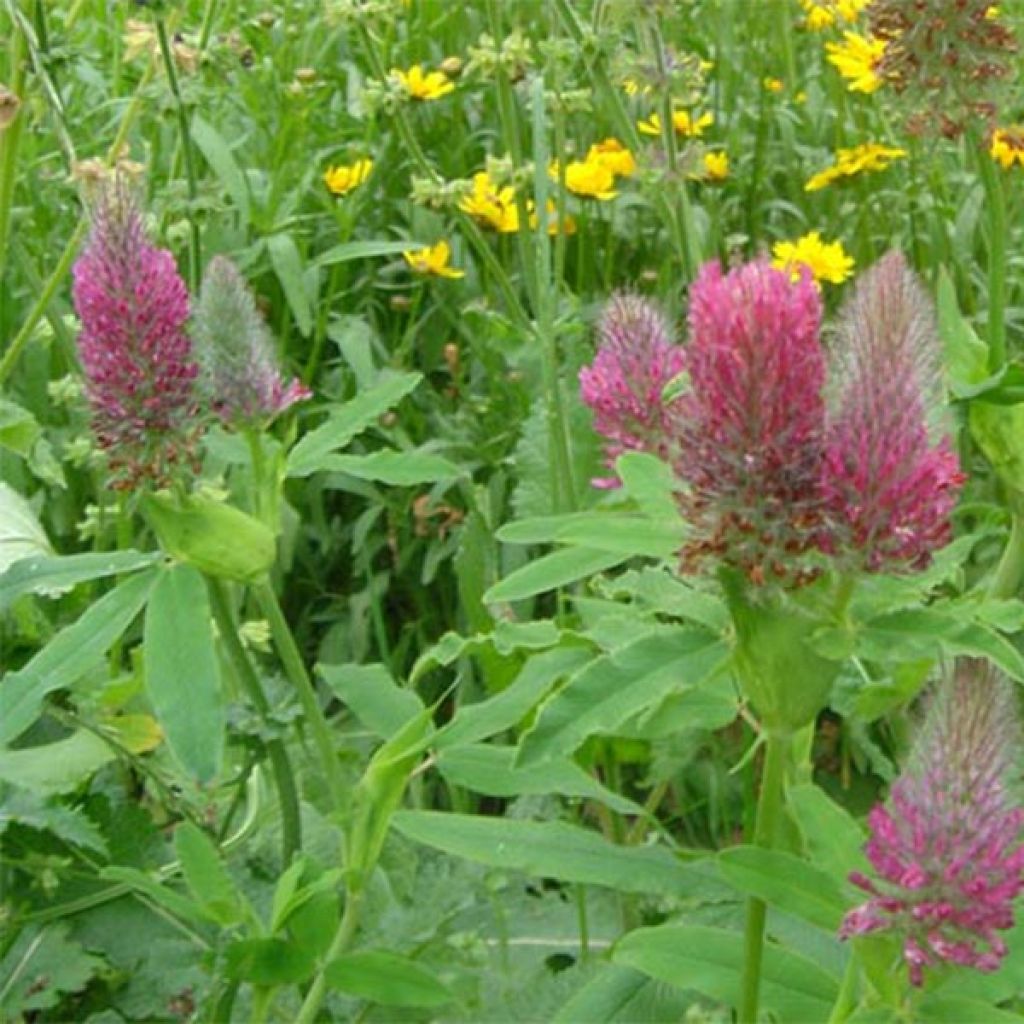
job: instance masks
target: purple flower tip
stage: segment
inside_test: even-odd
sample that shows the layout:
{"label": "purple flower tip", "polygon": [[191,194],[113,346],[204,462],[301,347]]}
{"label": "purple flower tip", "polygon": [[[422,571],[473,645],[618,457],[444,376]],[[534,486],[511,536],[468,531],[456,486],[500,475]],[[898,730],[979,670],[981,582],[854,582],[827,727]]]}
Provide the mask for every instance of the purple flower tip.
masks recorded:
{"label": "purple flower tip", "polygon": [[916,987],[923,983],[924,969],[945,962],[994,972],[1008,951],[999,933],[1013,926],[1013,901],[1024,886],[1024,845],[1019,844],[1024,813],[1009,790],[1019,739],[1015,695],[1008,681],[979,662],[961,661],[954,674],[940,683],[905,769],[892,788],[888,804],[875,806],[868,818],[871,836],[865,850],[879,878],[873,880],[854,872],[850,880],[871,897],[846,915],[840,930],[841,938],[889,930],[901,936],[910,979]]}
{"label": "purple flower tip", "polygon": [[147,479],[157,486],[164,486],[192,457],[198,432],[193,385],[197,372],[185,326],[189,313],[187,288],[178,273],[171,253],[148,244],[139,207],[128,185],[119,180],[102,191],[93,210],[92,232],[73,269],[73,301],[82,327],[77,343],[98,444],[108,452],[113,487],[127,490]]}
{"label": "purple flower tip", "polygon": [[194,319],[196,346],[202,369],[201,385],[213,409],[224,422],[236,427],[264,424],[297,402],[310,398],[313,393],[298,381],[285,382],[278,367],[272,339],[249,288],[234,264],[224,256],[215,256],[207,267]]}
{"label": "purple flower tip", "polygon": [[[610,298],[599,323],[600,348],[592,365],[580,371],[581,398],[594,412],[595,427],[606,439],[606,464],[612,469],[618,456],[629,451],[648,451],[668,458],[671,435],[668,425],[668,409],[662,397],[665,386],[683,370],[683,350],[673,342],[670,328],[663,315],[651,302],[636,294],[620,293]],[[594,479],[594,486],[604,488],[619,487],[618,477]]]}

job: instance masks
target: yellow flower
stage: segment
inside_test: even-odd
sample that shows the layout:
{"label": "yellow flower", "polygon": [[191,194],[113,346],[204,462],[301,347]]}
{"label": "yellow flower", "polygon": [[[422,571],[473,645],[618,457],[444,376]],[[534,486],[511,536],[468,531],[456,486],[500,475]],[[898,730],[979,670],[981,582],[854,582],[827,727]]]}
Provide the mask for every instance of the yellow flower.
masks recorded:
{"label": "yellow flower", "polygon": [[408,250],[403,252],[403,257],[411,268],[418,273],[452,279],[457,279],[465,276],[464,272],[448,266],[450,255],[450,247],[446,241],[440,240],[435,245],[416,250]]}
{"label": "yellow flower", "polygon": [[874,143],[865,143],[851,148],[842,148],[837,151],[836,159],[833,165],[812,176],[805,185],[805,191],[811,192],[819,190],[842,178],[852,176],[862,172],[869,172],[885,170],[891,161],[908,155],[905,149]]}
{"label": "yellow flower", "polygon": [[848,31],[844,35],[844,43],[826,43],[829,62],[836,67],[843,78],[849,80],[848,89],[855,92],[872,93],[882,85],[882,80],[877,74],[875,69],[885,53],[886,41]]}
{"label": "yellow flower", "polygon": [[[700,137],[703,133],[704,129],[714,123],[713,115],[709,113],[701,114],[695,121],[688,112],[680,110],[673,113],[673,125],[676,133],[686,137]],[[636,125],[641,133],[651,135],[661,135],[661,124],[659,115],[655,113],[646,121],[641,121]]]}
{"label": "yellow flower", "polygon": [[365,181],[369,176],[373,168],[373,161],[364,158],[350,165],[342,165],[330,167],[324,172],[323,179],[326,186],[333,195],[344,195]]}
{"label": "yellow flower", "polygon": [[412,99],[423,101],[435,100],[453,91],[455,86],[442,71],[434,71],[424,74],[421,65],[415,64],[407,72],[396,69],[391,69],[391,75],[397,78]]}
{"label": "yellow flower", "polygon": [[631,152],[620,142],[614,138],[608,138],[591,146],[586,157],[587,162],[601,163],[611,171],[613,175],[627,177],[635,173],[636,169],[636,162]]}
{"label": "yellow flower", "polygon": [[813,231],[793,242],[785,241],[776,243],[773,249],[773,267],[788,272],[792,280],[799,280],[802,268],[807,266],[816,282],[827,281],[837,285],[849,277],[855,263],[844,251],[840,242],[826,243],[821,238],[819,232]]}
{"label": "yellow flower", "polygon": [[519,230],[519,219],[513,186],[505,186],[499,189],[486,170],[473,175],[473,191],[459,203],[459,208],[471,216],[479,223],[501,233],[513,233]]}
{"label": "yellow flower", "polygon": [[[564,215],[560,225],[557,218],[557,207],[554,201],[550,199],[546,202],[547,222],[547,235],[554,236],[559,234],[574,235],[578,229],[575,219],[570,215]],[[530,228],[536,228],[538,224],[538,217],[532,199],[529,204],[530,212]]]}
{"label": "yellow flower", "polygon": [[801,0],[801,5],[806,13],[805,22],[806,27],[814,31],[819,31],[835,24],[838,18],[849,23],[856,20],[860,12],[869,4],[871,0]]}
{"label": "yellow flower", "polygon": [[985,19],[990,20],[996,20],[1000,17],[1001,11],[999,5],[991,5],[986,8],[984,15]]}
{"label": "yellow flower", "polygon": [[1009,169],[1016,162],[1024,169],[1024,125],[1017,125],[1010,128],[998,129],[994,132],[990,149],[990,155],[1005,169]]}
{"label": "yellow flower", "polygon": [[723,151],[705,153],[703,160],[706,179],[710,181],[723,181],[728,177],[729,169],[729,162],[727,153]]}
{"label": "yellow flower", "polygon": [[[565,168],[565,180],[566,188],[575,195],[605,201],[613,199],[617,194],[614,190],[614,174],[604,163],[587,159],[583,161],[570,161]],[[559,163],[555,161],[549,165],[549,173],[553,180],[559,180]]]}
{"label": "yellow flower", "polygon": [[772,77],[766,77],[763,81],[763,85],[766,90],[773,93],[778,93],[782,91],[784,87],[783,83],[780,79]]}

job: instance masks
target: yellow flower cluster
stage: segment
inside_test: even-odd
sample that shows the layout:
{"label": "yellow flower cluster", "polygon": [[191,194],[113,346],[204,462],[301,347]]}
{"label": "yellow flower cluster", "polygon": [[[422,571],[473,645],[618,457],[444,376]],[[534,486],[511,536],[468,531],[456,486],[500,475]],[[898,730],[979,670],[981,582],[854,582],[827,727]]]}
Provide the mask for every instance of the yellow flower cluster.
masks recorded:
{"label": "yellow flower cluster", "polygon": [[366,158],[349,165],[341,165],[329,167],[324,173],[323,178],[325,185],[332,194],[340,196],[346,194],[366,180],[372,171],[374,162]]}
{"label": "yellow flower cluster", "polygon": [[990,155],[1005,169],[1011,168],[1016,161],[1024,169],[1024,125],[1016,125],[1009,128],[997,129],[993,134],[990,150]]}
{"label": "yellow flower cluster", "polygon": [[451,279],[458,279],[465,276],[465,272],[449,266],[450,254],[450,247],[446,241],[440,240],[434,245],[415,250],[408,250],[403,252],[403,256],[412,270],[420,274],[436,276]]}
{"label": "yellow flower cluster", "polygon": [[811,192],[820,190],[840,179],[861,173],[886,170],[892,160],[907,156],[906,150],[871,142],[848,148],[842,148],[837,151],[835,163],[812,176],[805,185],[805,191]]}
{"label": "yellow flower cluster", "polygon": [[407,72],[397,69],[391,69],[390,75],[398,80],[411,99],[421,101],[428,101],[440,98],[452,92],[455,86],[442,71],[436,71],[424,73],[421,65],[417,64],[412,66]]}
{"label": "yellow flower cluster", "polygon": [[498,187],[486,170],[473,175],[473,191],[460,202],[459,208],[472,217],[479,223],[500,233],[514,233],[519,230],[520,224],[513,186]]}
{"label": "yellow flower cluster", "polygon": [[[700,137],[705,129],[714,123],[713,114],[705,113],[694,119],[688,111],[680,110],[673,113],[673,126],[676,133],[684,137]],[[662,131],[660,116],[654,113],[645,121],[637,122],[637,129],[643,134],[659,136]]]}
{"label": "yellow flower cluster", "polygon": [[[568,162],[564,169],[566,188],[575,195],[586,198],[593,198],[604,201],[614,198],[617,194],[615,187],[616,178],[633,175],[637,167],[633,154],[616,139],[608,138],[591,146],[584,160]],[[558,161],[553,161],[549,166],[549,174],[554,181],[559,179],[560,169]]]}
{"label": "yellow flower cluster", "polygon": [[808,29],[818,31],[831,27],[838,21],[848,22],[854,22],[862,10],[869,5],[870,0],[799,0],[805,12],[805,24]]}
{"label": "yellow flower cluster", "polygon": [[840,242],[827,243],[823,241],[818,231],[813,231],[794,241],[777,242],[773,248],[773,267],[789,273],[793,281],[799,280],[803,267],[809,269],[816,283],[823,281],[838,284],[850,276],[855,263],[845,252]]}
{"label": "yellow flower cluster", "polygon": [[826,43],[828,61],[836,67],[842,77],[848,81],[848,89],[853,92],[872,93],[882,85],[882,78],[875,72],[886,50],[886,41],[847,30],[842,43]]}

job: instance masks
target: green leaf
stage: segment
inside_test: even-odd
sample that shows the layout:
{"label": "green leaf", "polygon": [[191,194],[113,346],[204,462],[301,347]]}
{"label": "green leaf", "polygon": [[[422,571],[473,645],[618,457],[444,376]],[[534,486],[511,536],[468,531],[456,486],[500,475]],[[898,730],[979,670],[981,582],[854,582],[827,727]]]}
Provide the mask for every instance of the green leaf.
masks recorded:
{"label": "green leaf", "polygon": [[182,920],[200,924],[210,921],[210,915],[197,903],[137,868],[114,865],[103,868],[100,872],[100,878],[125,884],[157,903]]}
{"label": "green leaf", "polygon": [[727,882],[741,892],[755,896],[771,906],[799,917],[832,933],[837,930],[847,908],[838,884],[832,877],[798,857],[782,851],[742,845],[721,851],[716,858],[720,872]]}
{"label": "green leaf", "polygon": [[310,295],[304,273],[302,257],[293,237],[286,233],[279,233],[270,236],[266,241],[272,266],[281,284],[288,304],[295,318],[296,323],[303,336],[308,337],[312,330],[314,297]]}
{"label": "green leaf", "polygon": [[[79,944],[69,939],[70,925],[65,921],[36,928],[25,928],[0,961],[0,1019],[7,1021],[22,1021],[27,1013],[35,1020],[43,1019],[37,1012],[58,1006],[64,994],[82,992],[93,977],[101,973],[107,966],[103,959],[85,951]],[[55,1019],[46,1014],[45,1019]]]}
{"label": "green leaf", "polygon": [[605,551],[572,547],[558,550],[545,555],[516,570],[493,586],[484,595],[484,601],[489,604],[494,603],[520,600],[561,587],[619,564],[630,557],[628,553]]}
{"label": "green leaf", "polygon": [[562,526],[556,538],[559,543],[624,554],[633,557],[644,557],[658,559],[669,559],[683,546],[684,530],[681,523],[671,520],[652,520],[633,515],[593,513]]}
{"label": "green leaf", "polygon": [[18,561],[0,575],[0,612],[4,611],[19,597],[26,593],[47,593],[68,588],[82,582],[135,571],[152,565],[163,557],[159,552],[143,553],[129,550],[105,553],[87,553],[69,556],[35,557]]}
{"label": "green leaf", "polygon": [[664,850],[650,847],[625,847],[611,843],[595,832],[560,822],[538,822],[431,811],[399,811],[394,814],[393,826],[408,838],[450,854],[494,867],[573,882],[603,886],[628,892],[657,893],[683,897],[704,895],[707,889],[707,876],[692,865],[682,863]]}
{"label": "green leaf", "polygon": [[863,850],[865,836],[862,828],[846,810],[827,796],[825,792],[813,784],[807,783],[790,787],[787,791],[787,799],[802,836],[809,859],[819,868],[833,879],[846,879],[852,871],[867,871],[867,862]]}
{"label": "green leaf", "polygon": [[563,1005],[553,1020],[553,1024],[607,1024],[620,1019],[618,1015],[650,981],[646,975],[631,968],[607,965],[603,967],[598,974],[575,993],[568,1002]]}
{"label": "green leaf", "polygon": [[241,215],[243,226],[248,225],[250,218],[250,202],[248,186],[244,175],[237,163],[227,142],[221,134],[197,113],[193,115],[190,130],[191,137],[214,172],[224,190],[228,193]]}
{"label": "green leaf", "polygon": [[65,842],[75,844],[104,856],[108,855],[107,843],[99,828],[86,814],[82,808],[44,800],[39,794],[17,786],[11,786],[10,791],[0,805],[0,834],[12,823],[53,834]]}
{"label": "green leaf", "polygon": [[175,849],[182,868],[187,886],[204,910],[223,926],[233,925],[242,920],[244,915],[241,898],[220,857],[219,851],[210,838],[192,823],[186,822],[178,826],[174,834]]}
{"label": "green leaf", "polygon": [[73,790],[102,766],[114,760],[115,756],[110,746],[92,733],[81,730],[59,741],[29,748],[13,750],[8,749],[0,750],[0,780],[28,789],[41,796],[64,793]]}
{"label": "green leaf", "polygon": [[425,968],[415,961],[391,952],[379,950],[363,950],[346,954],[330,962],[325,969],[325,977],[328,985],[356,997],[383,1005],[393,1006],[428,1007],[439,1006],[452,1001],[452,993]]}
{"label": "green leaf", "polygon": [[728,650],[714,635],[702,630],[678,628],[645,636],[586,665],[543,704],[532,729],[523,737],[519,766],[525,766],[550,757],[572,753],[592,734],[613,734],[616,728],[643,709],[660,701],[672,692],[696,685],[720,669],[728,659]]}
{"label": "green leaf", "polygon": [[230,979],[268,987],[299,984],[310,978],[316,969],[316,962],[314,954],[292,942],[278,938],[252,938],[232,942],[225,950],[225,974]]}
{"label": "green leaf", "polygon": [[930,1024],[965,1024],[972,1021],[978,1024],[1020,1024],[1024,1018],[1021,1014],[999,1009],[988,1002],[951,995],[939,992],[924,996],[918,1008],[919,1019]]}
{"label": "green leaf", "polygon": [[213,639],[208,595],[203,577],[195,568],[180,563],[162,571],[151,596],[146,615],[144,631],[145,647],[144,658],[146,690],[171,750],[186,771],[199,782],[208,782],[216,777],[221,763],[226,718]]}
{"label": "green leaf", "polygon": [[988,375],[988,347],[976,334],[961,314],[957,301],[953,282],[945,267],[940,267],[937,290],[938,327],[945,351],[946,363],[949,369],[953,393],[959,397],[983,381]]}
{"label": "green leaf", "polygon": [[158,575],[151,572],[134,576],[107,593],[88,609],[77,621],[61,630],[21,669],[4,677],[0,684],[0,745],[6,745],[32,725],[38,718],[44,697],[55,690],[70,686],[89,672],[130,625],[148,599]]}
{"label": "green leaf", "polygon": [[418,250],[424,248],[420,243],[404,240],[361,240],[338,245],[321,254],[315,261],[319,266],[328,266],[358,260],[383,256],[398,256],[405,252]]}
{"label": "green leaf", "polygon": [[0,397],[0,448],[5,448],[25,458],[29,456],[42,433],[42,429],[31,412],[11,401]]}
{"label": "green leaf", "polygon": [[446,750],[439,755],[437,764],[440,772],[448,781],[477,793],[499,797],[551,793],[574,798],[594,800],[622,814],[644,815],[643,807],[603,786],[574,762],[566,758],[551,759],[525,768],[515,767],[516,749],[488,744],[473,744]]}
{"label": "green leaf", "polygon": [[[728,1005],[734,1005],[739,994],[744,960],[743,935],[717,928],[691,925],[664,925],[635,930],[619,941],[612,951],[612,963],[633,967],[657,979],[684,989],[691,989]],[[827,1020],[839,990],[836,979],[805,958],[770,943],[765,945],[761,979],[761,1006],[773,1010],[782,1021],[822,1021]]]}
{"label": "green leaf", "polygon": [[387,739],[425,708],[415,691],[397,686],[385,665],[329,665],[319,664],[316,669],[331,689],[354,713],[363,725],[382,738]]}
{"label": "green leaf", "polygon": [[557,648],[531,657],[512,683],[504,690],[493,697],[477,703],[461,706],[452,720],[435,737],[435,749],[442,750],[461,744],[473,743],[513,727],[526,715],[558,680],[592,660],[593,654],[589,648],[574,646]]}
{"label": "green leaf", "polygon": [[13,563],[26,558],[52,555],[53,551],[48,538],[29,504],[24,498],[5,483],[0,482],[0,574],[4,573]]}
{"label": "green leaf", "polygon": [[411,486],[455,479],[464,474],[462,468],[441,456],[419,449],[407,451],[380,451],[365,455],[328,455],[323,457],[318,468],[330,472],[343,473],[361,479],[396,486]]}
{"label": "green leaf", "polygon": [[676,524],[681,532],[684,528],[675,494],[680,484],[670,465],[653,455],[639,452],[630,452],[622,455],[616,460],[616,471],[622,481],[624,494],[637,504],[642,513],[650,518]]}
{"label": "green leaf", "polygon": [[290,451],[287,463],[287,476],[306,476],[319,470],[322,462],[327,455],[343,447],[418,386],[423,377],[419,373],[390,374],[373,387],[361,391],[356,397],[337,408],[325,423],[303,436]]}

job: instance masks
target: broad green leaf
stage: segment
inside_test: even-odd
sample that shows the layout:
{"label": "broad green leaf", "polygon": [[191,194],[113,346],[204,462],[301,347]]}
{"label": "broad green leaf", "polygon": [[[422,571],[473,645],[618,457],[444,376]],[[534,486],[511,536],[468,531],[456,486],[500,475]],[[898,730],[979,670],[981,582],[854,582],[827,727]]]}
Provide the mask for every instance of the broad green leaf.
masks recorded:
{"label": "broad green leaf", "polygon": [[144,632],[145,647],[144,656],[146,690],[171,750],[186,771],[200,782],[208,782],[216,777],[221,763],[226,717],[213,638],[209,600],[203,576],[191,566],[179,564],[162,571],[152,593],[146,613]]}
{"label": "broad green leaf", "polygon": [[304,272],[302,257],[293,237],[286,233],[277,233],[267,238],[266,242],[273,268],[282,286],[286,299],[301,333],[307,338],[312,330],[314,297],[310,295]]}
{"label": "broad green leaf", "polygon": [[326,965],[325,976],[328,985],[356,997],[387,1006],[429,1007],[442,1005],[452,1000],[452,993],[424,967],[412,959],[384,950],[361,950],[340,956]]}
{"label": "broad green leaf", "polygon": [[582,666],[592,659],[594,653],[588,648],[575,646],[557,648],[531,657],[512,683],[503,691],[484,701],[460,707],[452,721],[437,734],[434,746],[439,750],[476,742],[515,726],[560,678]]}
{"label": "broad green leaf", "polygon": [[987,1002],[944,993],[940,991],[924,997],[918,1009],[920,1020],[933,1024],[1003,1024],[1020,1024],[1024,1018],[1021,1014],[1000,1009]]}
{"label": "broad green leaf", "polygon": [[408,451],[380,451],[365,455],[326,455],[321,461],[319,468],[325,471],[346,474],[360,479],[396,486],[412,486],[457,478],[465,473],[461,467],[439,455],[416,449]]}
{"label": "broad green leaf", "polygon": [[192,138],[217,177],[221,185],[230,196],[241,216],[243,225],[248,225],[250,218],[250,203],[248,186],[244,175],[237,163],[226,140],[216,129],[196,113],[192,119],[190,133]]}
{"label": "broad green leaf", "polygon": [[225,953],[225,974],[230,979],[268,987],[299,984],[311,977],[317,967],[313,951],[302,948],[296,943],[279,938],[251,938],[236,941],[227,946]]}
{"label": "broad green leaf", "polygon": [[801,859],[783,851],[742,845],[721,851],[717,857],[718,868],[726,881],[740,891],[763,900],[770,906],[797,916],[832,933],[837,930],[847,907],[836,879]]}
{"label": "broad green leaf", "polygon": [[316,669],[331,689],[353,712],[364,726],[386,740],[425,708],[415,691],[397,686],[385,665],[331,665],[319,664]]}
{"label": "broad green leaf", "polygon": [[[336,891],[343,878],[344,871],[339,868],[323,872],[307,883],[300,884],[304,878],[311,875],[312,870],[304,858],[299,857],[282,877],[275,891],[271,917],[271,931],[277,933],[287,924],[294,937],[295,915],[299,913],[309,904],[324,896],[331,900],[336,911]],[[324,948],[330,945],[331,932],[323,944]],[[312,943],[320,952],[321,942]]]}
{"label": "broad green leaf", "polygon": [[0,397],[0,448],[6,448],[23,457],[28,457],[42,433],[42,429],[32,413],[15,403]]}
{"label": "broad green leaf", "polygon": [[938,327],[945,351],[947,365],[949,369],[953,393],[958,396],[984,381],[988,374],[988,347],[976,334],[964,318],[959,308],[952,279],[945,267],[940,267],[937,290]]}
{"label": "broad green leaf", "polygon": [[340,244],[319,255],[315,261],[318,265],[323,266],[382,256],[400,256],[403,252],[420,250],[424,247],[419,243],[411,241],[375,240],[365,240]]}
{"label": "broad green leaf", "polygon": [[0,805],[0,834],[9,824],[14,823],[41,831],[48,831],[65,842],[75,844],[106,857],[108,853],[106,840],[97,825],[88,817],[83,809],[44,799],[40,794],[12,785]]}
{"label": "broad green leaf", "polygon": [[474,744],[447,749],[439,755],[437,765],[441,773],[448,781],[478,793],[500,797],[551,793],[574,798],[594,800],[622,814],[643,815],[644,811],[639,805],[603,786],[574,762],[566,758],[551,759],[525,768],[515,767],[516,749],[489,744]]}
{"label": "broad green leaf", "polygon": [[36,557],[19,560],[0,575],[0,612],[5,611],[15,599],[26,593],[46,593],[70,587],[82,582],[135,571],[152,565],[163,557],[159,552],[144,553],[133,551],[104,553],[87,553],[69,556]]}
{"label": "broad green leaf", "polygon": [[66,994],[82,992],[94,976],[100,975],[109,967],[103,958],[85,951],[80,944],[69,938],[71,926],[66,920],[39,926],[29,926],[4,944],[4,956],[0,958],[0,1019],[12,1022],[34,1020],[66,1018],[64,1013],[39,1013],[61,1004]]}
{"label": "broad green leaf", "polygon": [[808,857],[817,867],[834,879],[846,879],[853,870],[867,871],[867,862],[863,850],[865,839],[863,829],[845,809],[829,798],[825,792],[813,784],[805,783],[787,789],[787,799],[804,841]]}
{"label": "broad green leaf", "polygon": [[684,531],[681,524],[671,520],[652,520],[633,515],[595,515],[565,525],[559,530],[557,539],[560,543],[584,547],[594,550],[620,553],[634,557],[645,557],[659,559],[669,559],[680,549],[684,540]]}
{"label": "broad green leaf", "polygon": [[149,597],[157,578],[156,573],[144,573],[129,578],[97,601],[75,622],[61,630],[21,669],[4,677],[0,684],[0,745],[8,744],[36,721],[46,694],[70,686],[90,671],[133,621]]}
{"label": "broad green leaf", "polygon": [[616,471],[622,481],[624,493],[637,504],[642,513],[651,518],[677,524],[681,532],[684,528],[675,494],[680,484],[669,465],[652,454],[637,452],[627,452],[616,459]]}
{"label": "broad green leaf", "polygon": [[26,558],[52,555],[53,551],[45,532],[27,501],[7,484],[0,481],[0,574],[4,573],[13,563]]}
{"label": "broad green leaf", "polygon": [[399,811],[394,814],[393,826],[406,837],[445,852],[494,867],[573,882],[604,886],[628,892],[657,893],[682,897],[706,895],[709,877],[696,866],[682,863],[661,848],[620,846],[611,843],[595,832],[560,822],[540,822],[431,811]]}
{"label": "broad green leaf", "polygon": [[[502,525],[495,533],[496,538],[504,543],[513,544],[542,544],[554,542],[559,538],[562,532],[576,524],[589,522],[598,514],[593,512],[577,512],[557,515],[531,517],[513,521]],[[602,521],[608,520],[606,515]]]}
{"label": "broad green leaf", "polygon": [[627,967],[608,965],[602,968],[595,978],[585,984],[562,1006],[553,1020],[553,1024],[607,1024],[620,1019],[618,1015],[650,981],[646,974]]}
{"label": "broad green leaf", "polygon": [[306,476],[319,470],[325,457],[343,447],[411,392],[423,380],[420,373],[390,374],[372,388],[363,390],[354,398],[334,410],[326,422],[303,436],[290,451],[287,463],[287,475],[292,476]]}
{"label": "broad green leaf", "polygon": [[91,732],[81,730],[61,740],[39,746],[14,750],[6,749],[0,750],[0,780],[30,790],[40,796],[65,793],[75,789],[102,766],[115,759],[115,754],[110,746]]}
{"label": "broad green leaf", "polygon": [[547,554],[516,570],[493,586],[484,594],[484,601],[490,604],[500,602],[517,601],[561,587],[612,567],[628,559],[628,554],[581,548],[565,548]]}
{"label": "broad green leaf", "polygon": [[[740,989],[744,955],[743,934],[718,928],[690,925],[663,925],[633,931],[618,942],[611,953],[613,963],[632,967],[660,980],[684,989],[691,989],[728,1005],[735,1005]],[[839,991],[836,979],[807,959],[768,942],[765,947],[761,979],[761,1006],[773,1010],[782,1021],[826,1021]]]}
{"label": "broad green leaf", "polygon": [[206,911],[224,927],[238,923],[244,916],[240,896],[220,857],[218,850],[210,838],[189,821],[177,826],[174,835],[175,849],[182,868],[187,886],[195,898]]}
{"label": "broad green leaf", "polygon": [[585,666],[543,704],[533,726],[522,740],[519,765],[525,766],[550,757],[572,753],[592,734],[611,734],[630,717],[665,698],[671,692],[694,686],[721,668],[728,657],[728,650],[714,635],[702,630],[676,629],[645,636]]}

